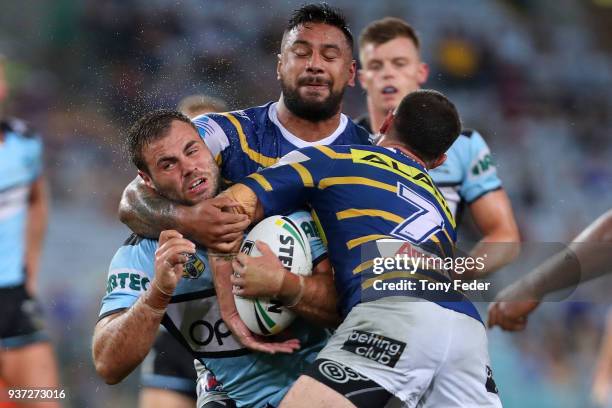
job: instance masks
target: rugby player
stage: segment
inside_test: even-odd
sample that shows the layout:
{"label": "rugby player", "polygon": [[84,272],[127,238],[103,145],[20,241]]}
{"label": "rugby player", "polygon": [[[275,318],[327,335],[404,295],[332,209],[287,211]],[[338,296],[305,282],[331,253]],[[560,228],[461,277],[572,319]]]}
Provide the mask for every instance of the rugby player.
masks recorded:
{"label": "rugby player", "polygon": [[[461,210],[467,205],[475,222],[483,237],[471,251],[470,257],[483,259],[484,267],[464,273],[464,277],[483,277],[510,262],[518,255],[519,234],[510,202],[499,178],[488,147],[482,136],[476,130],[463,130],[457,140],[446,153],[447,159],[442,165],[431,171],[431,176],[444,195],[456,219],[461,219]],[[404,96],[418,89],[426,82],[429,71],[427,64],[422,61],[420,54],[420,40],[413,28],[403,20],[391,17],[371,22],[359,35],[359,54],[361,69],[357,72],[360,83],[367,93],[368,114],[357,122],[372,133],[378,132],[388,112],[396,108]]]}
{"label": "rugby player", "polygon": [[[313,359],[329,337],[327,331],[304,321],[296,322],[286,335],[296,337],[266,344],[262,351],[288,353],[301,346],[300,350],[290,355],[253,353],[233,338],[221,318],[207,258],[207,250],[188,241],[178,231],[168,230],[161,233],[159,241],[132,235],[117,252],[110,265],[107,289],[93,337],[93,358],[97,372],[110,384],[118,383],[140,363],[151,348],[160,323],[203,364],[215,373],[225,392],[240,406],[255,407],[276,406],[290,385]],[[157,111],[144,116],[133,126],[128,135],[129,149],[132,159],[145,183],[167,199],[189,206],[216,195],[219,185],[219,170],[211,154],[190,119],[175,111]],[[310,236],[310,241],[314,262],[312,279],[331,278],[330,266],[320,237]],[[281,285],[276,296],[284,305],[295,305],[299,299]],[[304,211],[288,216],[299,224],[310,216]],[[224,397],[222,402],[209,401],[205,408],[228,406]],[[268,268],[273,269],[283,268],[280,261],[274,257]],[[313,304],[313,293],[306,290],[299,295]],[[326,280],[325,288],[333,298],[333,282]],[[329,312],[331,325],[337,321],[334,309]],[[238,330],[248,330],[243,326]]]}
{"label": "rugby player", "polygon": [[[373,261],[384,239],[400,239],[415,248],[441,257],[451,253],[455,240],[454,219],[449,206],[426,171],[444,162],[445,153],[460,134],[459,117],[452,103],[436,91],[415,91],[404,98],[384,126],[385,134],[377,146],[317,146],[300,149],[289,154],[277,165],[252,174],[221,194],[239,203],[232,210],[245,212],[253,223],[272,214],[285,213],[309,204],[324,233],[333,267],[340,313],[344,320],[332,336],[307,374],[300,376],[283,401],[280,407],[383,407],[394,394],[406,406],[439,407],[501,407],[489,365],[485,327],[474,305],[459,290],[441,292],[415,289],[376,289],[376,281],[399,284],[405,281],[450,282],[449,278],[436,270],[419,270],[416,274],[394,270],[379,276],[373,272]],[[234,285],[234,293],[258,297],[270,294],[269,282],[278,281],[281,273],[285,283],[299,293],[300,279],[284,270],[249,272],[250,258],[241,254],[233,263],[214,253],[214,279],[218,297],[230,297]],[[222,311],[222,316],[234,315],[232,308]],[[223,302],[222,308],[232,306]]]}
{"label": "rugby player", "polygon": [[[44,178],[42,174],[42,144],[40,138],[33,134],[22,121],[15,119],[4,119],[0,118],[0,302],[3,316],[0,320],[0,377],[9,388],[34,388],[49,387],[57,389],[58,385],[57,367],[52,347],[44,330],[42,310],[35,297],[37,286],[37,277],[43,241],[47,223],[48,202]],[[5,59],[0,54],[0,111],[8,93],[4,69]],[[18,406],[27,407],[60,407],[56,402],[32,403],[26,401]]]}
{"label": "rugby player", "polygon": [[[139,408],[161,408],[171,406],[175,408],[195,408],[197,398],[196,385],[197,374],[194,368],[193,357],[189,351],[185,348],[165,330],[161,329],[151,351],[142,363],[141,378],[142,389],[139,394]],[[201,94],[186,96],[179,102],[177,110],[191,118],[207,113],[228,111],[226,103],[220,99]],[[218,401],[221,387],[212,373],[207,373],[203,381],[198,385],[206,390]]]}
{"label": "rugby player", "polygon": [[[325,4],[308,4],[294,12],[284,32],[277,64],[277,74],[281,89],[279,101],[230,113],[204,115],[195,120],[195,124],[219,165],[224,181],[231,184],[256,171],[274,164],[284,155],[295,149],[312,145],[351,144],[369,143],[369,134],[341,112],[343,93],[348,86],[354,86],[356,63],[353,59],[353,38],[345,20],[339,12]],[[158,237],[162,230],[175,229],[195,241],[215,250],[226,250],[242,239],[242,232],[248,223],[246,217],[225,213],[206,202],[190,207],[181,206],[159,197],[137,177],[125,190],[119,209],[119,217],[135,232],[146,237]]]}
{"label": "rugby player", "polygon": [[[282,91],[278,102],[235,112],[205,115],[194,120],[198,130],[216,159],[225,182],[233,183],[262,168],[275,164],[283,155],[297,148],[312,145],[347,144],[369,143],[369,134],[341,113],[342,97],[347,86],[354,86],[356,64],[352,57],[353,38],[345,20],[338,11],[324,4],[310,4],[302,7],[294,12],[284,32],[277,64],[277,72]],[[158,195],[138,178],[125,190],[120,207],[120,218],[134,231],[143,236],[158,237],[162,230],[173,229],[213,250],[227,250],[242,241],[244,228],[250,223],[247,217],[220,211],[223,207],[233,204],[229,200],[217,202],[218,208],[205,201],[190,207],[171,202]],[[304,279],[304,297],[295,307],[296,313],[308,313],[311,320],[322,322],[337,319],[335,297],[333,293],[333,279],[331,275]],[[255,339],[242,336],[250,332],[230,327],[240,343],[256,350],[266,350],[265,345]],[[199,369],[198,378],[206,378],[210,373]]]}

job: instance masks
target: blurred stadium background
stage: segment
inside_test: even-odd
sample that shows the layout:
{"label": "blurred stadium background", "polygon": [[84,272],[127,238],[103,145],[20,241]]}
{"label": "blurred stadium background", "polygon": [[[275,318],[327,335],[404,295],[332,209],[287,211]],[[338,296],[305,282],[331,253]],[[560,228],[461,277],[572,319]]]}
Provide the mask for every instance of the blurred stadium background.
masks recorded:
{"label": "blurred stadium background", "polygon": [[[231,0],[51,1],[5,0],[0,7],[0,52],[9,57],[8,76],[12,91],[6,113],[26,119],[43,134],[46,147],[46,173],[51,184],[53,203],[40,280],[40,290],[62,368],[62,382],[68,396],[66,407],[135,407],[138,382],[135,374],[119,386],[108,387],[95,375],[90,356],[90,343],[110,258],[128,233],[115,216],[120,193],[134,172],[121,154],[121,131],[144,112],[157,107],[174,107],[183,96],[201,92],[225,99],[232,109],[262,104],[279,96],[274,66],[283,26],[291,11],[303,2],[262,0],[250,2]],[[422,38],[422,54],[432,71],[427,86],[447,93],[459,107],[465,126],[479,129],[492,148],[502,179],[511,197],[524,241],[533,242],[566,242],[612,204],[612,0],[386,0],[370,1],[338,0],[329,2],[345,11],[355,35],[371,20],[389,15],[402,17],[415,26]],[[490,350],[496,380],[506,407],[589,407],[592,375],[607,306],[604,302],[546,304],[531,320],[526,332],[517,335],[490,331]],[[356,117],[366,111],[363,91],[356,87],[345,95],[345,112]]]}

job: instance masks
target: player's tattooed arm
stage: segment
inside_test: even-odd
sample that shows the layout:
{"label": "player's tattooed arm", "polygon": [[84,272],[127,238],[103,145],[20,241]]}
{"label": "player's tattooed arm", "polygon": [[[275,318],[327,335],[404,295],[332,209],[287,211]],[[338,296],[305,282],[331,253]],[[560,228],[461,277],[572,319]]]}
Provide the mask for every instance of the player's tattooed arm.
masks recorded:
{"label": "player's tattooed arm", "polygon": [[179,205],[161,196],[151,188],[145,185],[144,181],[138,176],[124,189],[119,207],[119,219],[125,224],[135,233],[144,237],[156,239],[163,230],[178,227],[178,209]]}
{"label": "player's tattooed arm", "polygon": [[233,270],[237,273],[231,276],[234,294],[245,297],[269,297],[277,299],[303,317],[317,324],[333,328],[339,324],[339,318],[336,307],[336,293],[331,266],[328,259],[319,262],[312,271],[312,275],[307,277],[301,277],[288,271],[280,262],[277,257],[265,242],[257,241],[256,245],[262,256],[254,257],[239,253],[233,263]]}
{"label": "player's tattooed arm", "polygon": [[155,275],[148,290],[125,312],[108,316],[100,320],[95,328],[93,339],[93,358],[96,370],[101,377],[109,384],[117,384],[140,364],[147,354],[152,346],[161,322],[176,286],[182,277],[184,265],[188,258],[186,254],[195,254],[195,245],[176,231],[168,230],[161,233],[159,239],[159,246],[155,253]]}
{"label": "player's tattooed arm", "polygon": [[186,206],[175,203],[161,196],[157,192],[145,185],[140,177],[136,177],[125,189],[119,207],[119,216],[122,222],[139,235],[152,238],[158,237],[161,231],[171,229],[178,230],[184,235],[210,249],[217,251],[228,251],[242,240],[243,230],[248,226],[249,222],[245,215],[223,212],[221,208],[230,207],[235,204],[230,199],[205,200],[193,206]]}

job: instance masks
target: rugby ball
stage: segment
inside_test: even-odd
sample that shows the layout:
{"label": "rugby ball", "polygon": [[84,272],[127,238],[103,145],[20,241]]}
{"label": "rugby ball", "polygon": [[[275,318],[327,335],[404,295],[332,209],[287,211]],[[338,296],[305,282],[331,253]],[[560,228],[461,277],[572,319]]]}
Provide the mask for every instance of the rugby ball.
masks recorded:
{"label": "rugby ball", "polygon": [[[239,251],[252,256],[262,256],[254,244],[257,240],[265,242],[277,256],[286,269],[293,273],[306,276],[311,275],[312,271],[312,259],[309,241],[305,232],[290,218],[286,216],[271,216],[258,223],[247,235]],[[234,296],[237,309],[242,320],[252,332],[265,336],[277,334],[289,326],[296,317],[295,313],[277,301],[267,298],[248,299],[238,296]]]}

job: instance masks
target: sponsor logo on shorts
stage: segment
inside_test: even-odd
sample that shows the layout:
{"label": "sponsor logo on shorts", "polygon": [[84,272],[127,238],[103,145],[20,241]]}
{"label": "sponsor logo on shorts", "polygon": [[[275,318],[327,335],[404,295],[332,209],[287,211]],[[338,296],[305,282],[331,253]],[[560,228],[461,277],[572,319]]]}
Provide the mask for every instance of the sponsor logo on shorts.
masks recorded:
{"label": "sponsor logo on shorts", "polygon": [[493,377],[492,368],[491,370],[490,366],[486,366],[487,378],[485,386],[487,391],[496,394],[498,394],[498,389],[494,380]]}
{"label": "sponsor logo on shorts", "polygon": [[347,383],[349,381],[369,381],[369,379],[361,375],[352,369],[334,361],[326,360],[318,364],[318,369],[321,374],[326,378],[333,382],[341,384]]}
{"label": "sponsor logo on shorts", "polygon": [[358,330],[354,330],[349,336],[347,340],[342,347],[342,349],[377,362],[390,367],[394,367],[405,349],[406,343],[401,342],[384,336],[368,332]]}

